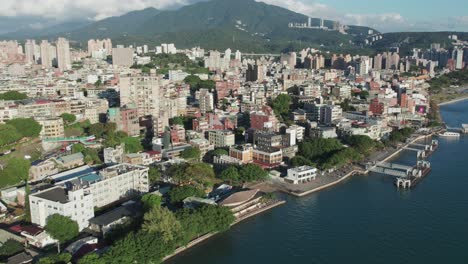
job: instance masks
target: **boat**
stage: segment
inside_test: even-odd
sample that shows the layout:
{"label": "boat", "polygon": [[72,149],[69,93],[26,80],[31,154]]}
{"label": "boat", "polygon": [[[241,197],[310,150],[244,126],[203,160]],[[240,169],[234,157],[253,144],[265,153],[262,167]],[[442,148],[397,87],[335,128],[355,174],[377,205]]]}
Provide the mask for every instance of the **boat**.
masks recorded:
{"label": "boat", "polygon": [[452,132],[446,132],[439,134],[439,136],[444,137],[460,137],[461,135],[460,133]]}

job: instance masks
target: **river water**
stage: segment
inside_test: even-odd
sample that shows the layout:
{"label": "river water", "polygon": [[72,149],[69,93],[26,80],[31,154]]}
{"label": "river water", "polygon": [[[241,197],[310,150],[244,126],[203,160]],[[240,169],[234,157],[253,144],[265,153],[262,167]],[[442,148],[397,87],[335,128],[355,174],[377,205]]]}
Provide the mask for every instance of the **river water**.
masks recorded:
{"label": "river water", "polygon": [[[246,220],[229,230],[171,259],[166,263],[177,264],[190,263],[203,264],[266,263],[270,264],[297,263],[422,263],[468,263],[468,136],[457,139],[440,139],[440,148],[429,159],[434,170],[415,188],[408,191],[397,190],[392,177],[374,174],[367,176],[356,176],[332,188],[301,198],[280,195],[287,203],[270,211]],[[468,101],[465,101],[441,107],[442,115],[446,123],[452,127],[468,122]],[[405,151],[394,161],[402,164],[413,165],[416,160],[416,153],[409,151]]]}

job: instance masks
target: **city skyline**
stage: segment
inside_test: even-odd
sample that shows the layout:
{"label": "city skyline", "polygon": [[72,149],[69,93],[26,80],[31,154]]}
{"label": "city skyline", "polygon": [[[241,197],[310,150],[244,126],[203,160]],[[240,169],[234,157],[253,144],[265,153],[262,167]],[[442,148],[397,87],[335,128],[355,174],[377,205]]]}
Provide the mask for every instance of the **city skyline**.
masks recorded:
{"label": "city skyline", "polygon": [[[412,1],[408,3],[401,0],[389,2],[380,1],[371,3],[363,0],[352,1],[332,0],[262,0],[262,2],[283,7],[309,16],[341,21],[346,24],[353,25],[369,26],[383,32],[402,31],[465,31],[468,26],[468,6],[459,5],[459,0],[449,0],[440,5],[433,1]],[[128,12],[151,7],[164,10],[177,8],[205,0],[177,0],[173,1],[161,0],[132,0],[118,3],[114,0],[108,0],[97,2],[92,1],[22,0],[6,1],[0,8],[0,33],[13,32],[17,30],[26,28],[33,29],[39,29],[63,22],[88,20],[93,21],[124,14]]]}

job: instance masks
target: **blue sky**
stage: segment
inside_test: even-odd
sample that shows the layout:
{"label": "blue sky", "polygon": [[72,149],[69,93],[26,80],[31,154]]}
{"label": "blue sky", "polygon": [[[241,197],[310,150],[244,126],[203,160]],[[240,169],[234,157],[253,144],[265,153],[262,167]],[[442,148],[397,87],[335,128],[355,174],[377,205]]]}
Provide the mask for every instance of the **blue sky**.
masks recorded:
{"label": "blue sky", "polygon": [[285,7],[294,11],[315,17],[322,17],[330,19],[339,20],[347,24],[370,26],[385,32],[396,31],[468,31],[468,0],[446,0],[442,1],[436,0],[260,0],[265,2]]}
{"label": "blue sky", "polygon": [[[294,11],[314,17],[337,20],[349,25],[356,25],[369,26],[384,32],[401,31],[468,31],[468,0],[445,0],[441,1],[435,0],[255,0],[284,7]],[[0,32],[7,30],[14,30],[21,27],[39,28],[47,24],[79,19],[99,20],[111,16],[121,15],[130,11],[153,7],[160,9],[170,9],[205,0],[74,0],[0,0]]]}

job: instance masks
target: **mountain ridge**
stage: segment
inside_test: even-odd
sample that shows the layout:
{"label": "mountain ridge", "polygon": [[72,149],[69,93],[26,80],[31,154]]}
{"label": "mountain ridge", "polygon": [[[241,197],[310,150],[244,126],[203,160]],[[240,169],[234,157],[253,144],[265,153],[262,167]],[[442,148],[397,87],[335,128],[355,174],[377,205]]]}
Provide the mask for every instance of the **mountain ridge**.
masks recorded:
{"label": "mountain ridge", "polygon": [[[251,0],[213,0],[200,2],[185,6],[175,10],[158,10],[154,8],[148,8],[127,13],[120,16],[110,17],[99,21],[86,23],[79,25],[70,24],[60,32],[60,25],[56,25],[54,29],[39,30],[36,34],[32,35],[28,32],[17,32],[5,34],[0,38],[18,39],[33,38],[38,39],[45,38],[52,39],[59,36],[63,36],[83,44],[90,38],[112,38],[116,44],[139,44],[158,45],[164,42],[174,43],[181,48],[188,48],[198,45],[208,49],[236,48],[247,51],[269,51],[274,52],[297,49],[304,47],[324,47],[329,50],[337,51],[344,50],[360,50],[365,53],[377,49],[383,49],[391,44],[392,40],[399,41],[398,33],[387,33],[391,40],[377,41],[374,47],[365,46],[364,42],[368,35],[369,30],[380,33],[376,30],[368,27],[358,26],[348,26],[347,34],[342,34],[336,31],[327,31],[319,29],[305,29],[289,28],[288,23],[307,23],[308,16],[294,12],[285,8]],[[425,43],[433,39],[441,39],[444,35],[434,33],[427,36],[415,33],[405,33],[400,34],[413,34],[416,42]],[[317,18],[312,18],[312,25],[318,26],[321,20]],[[325,20],[325,26],[331,28],[334,22],[330,20]]]}

